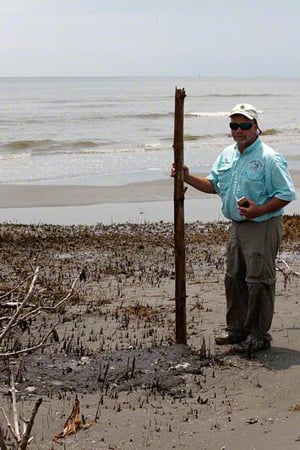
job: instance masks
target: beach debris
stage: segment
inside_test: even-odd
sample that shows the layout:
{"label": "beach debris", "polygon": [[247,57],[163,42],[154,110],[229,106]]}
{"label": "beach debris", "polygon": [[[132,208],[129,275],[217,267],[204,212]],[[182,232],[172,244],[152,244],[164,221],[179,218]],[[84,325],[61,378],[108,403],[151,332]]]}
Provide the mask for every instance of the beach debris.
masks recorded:
{"label": "beach debris", "polygon": [[85,430],[96,424],[96,418],[89,422],[85,422],[84,416],[80,419],[79,415],[80,411],[80,404],[77,394],[75,400],[72,411],[64,426],[63,431],[55,435],[53,439],[54,442],[60,445],[63,445],[62,441],[67,437],[76,433],[81,430]]}
{"label": "beach debris", "polygon": [[41,268],[37,267],[34,273],[30,286],[29,290],[27,294],[21,303],[18,307],[15,313],[10,319],[6,327],[4,327],[0,333],[0,344],[2,339],[6,336],[17,321],[20,315],[29,301],[32,295],[33,291],[40,269]]}
{"label": "beach debris", "polygon": [[256,418],[251,418],[245,422],[248,424],[255,424],[259,422],[260,421]]}
{"label": "beach debris", "polygon": [[[294,271],[283,258],[277,258],[276,266],[276,270],[280,271],[283,274],[284,278],[284,288],[288,287],[287,286],[287,282],[293,277],[300,277],[300,272]],[[282,265],[282,266],[280,265],[281,263]]]}
{"label": "beach debris", "polygon": [[[2,343],[18,326],[22,332],[28,331],[30,334],[30,328],[29,324],[32,319],[37,317],[42,312],[58,312],[63,304],[74,297],[78,291],[76,288],[77,283],[82,281],[82,270],[72,283],[71,287],[67,294],[53,306],[39,305],[29,303],[33,296],[34,290],[41,270],[38,266],[32,275],[31,275],[12,289],[11,289],[0,297],[0,304],[1,308],[3,304],[1,301],[2,300],[9,296],[28,280],[32,278],[29,289],[23,300],[20,302],[13,302],[12,306],[15,311],[11,316],[6,316],[0,317],[0,323],[7,324],[0,328],[0,357],[10,357],[32,352],[45,346],[50,335],[52,335],[55,342],[59,342],[59,336],[56,327],[59,322],[58,318],[48,332],[42,336],[40,340],[37,344],[22,348],[17,345],[11,350],[7,351],[2,351]],[[90,281],[85,279],[83,284],[78,288],[81,289]]]}
{"label": "beach debris", "polygon": [[300,404],[295,404],[291,406],[289,410],[292,411],[299,411],[300,413]]}
{"label": "beach debris", "polygon": [[176,369],[185,369],[189,368],[191,364],[187,362],[182,362],[184,363],[180,363],[170,367],[169,370]]}
{"label": "beach debris", "polygon": [[262,385],[259,380],[258,375],[257,378],[256,387],[261,388],[262,388]]}

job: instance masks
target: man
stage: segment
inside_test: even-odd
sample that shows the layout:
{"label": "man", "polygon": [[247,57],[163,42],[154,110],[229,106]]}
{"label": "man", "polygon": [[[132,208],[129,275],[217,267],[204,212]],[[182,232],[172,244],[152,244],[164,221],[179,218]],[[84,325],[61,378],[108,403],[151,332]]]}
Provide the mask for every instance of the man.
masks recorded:
{"label": "man", "polygon": [[[295,191],[284,157],[263,143],[260,137],[261,131],[258,125],[258,114],[256,108],[249,104],[238,104],[231,110],[229,123],[232,137],[235,143],[224,149],[215,162],[209,175],[205,178],[192,175],[187,167],[184,167],[184,181],[198,190],[208,193],[216,193],[222,198],[222,211],[225,217],[231,220],[231,234],[227,250],[227,265],[225,279],[226,303],[227,307],[226,318],[226,333],[215,338],[217,345],[233,344],[233,350],[249,354],[270,347],[272,338],[269,333],[274,312],[275,288],[275,261],[281,238],[283,208],[291,201],[295,199]],[[171,176],[175,175],[173,166]]]}

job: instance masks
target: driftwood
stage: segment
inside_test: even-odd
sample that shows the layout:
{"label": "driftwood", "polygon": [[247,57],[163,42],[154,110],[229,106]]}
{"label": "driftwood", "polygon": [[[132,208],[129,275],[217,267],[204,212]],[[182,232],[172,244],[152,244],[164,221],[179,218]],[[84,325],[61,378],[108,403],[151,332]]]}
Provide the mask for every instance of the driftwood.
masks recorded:
{"label": "driftwood", "polygon": [[32,352],[48,344],[46,342],[48,338],[53,333],[59,321],[58,319],[48,332],[44,337],[43,337],[39,343],[33,346],[19,350],[11,351],[13,352],[8,352],[0,353],[0,357],[12,357],[20,355],[26,353]]}
{"label": "driftwood", "polygon": [[[34,351],[46,345],[50,335],[54,336],[55,340],[59,339],[55,328],[58,324],[59,320],[52,324],[49,331],[45,334],[37,344],[26,348],[9,351],[1,351],[1,344],[6,336],[7,338],[16,326],[26,326],[27,321],[32,319],[39,315],[42,311],[49,312],[56,312],[66,302],[73,298],[77,294],[79,290],[84,288],[89,281],[85,279],[83,283],[80,284],[79,289],[76,289],[77,283],[82,281],[82,273],[81,271],[72,283],[71,287],[67,294],[53,306],[38,306],[28,302],[31,300],[40,270],[38,266],[32,276],[27,278],[16,286],[7,293],[1,296],[0,300],[4,299],[13,292],[14,292],[27,281],[32,278],[30,286],[28,291],[24,298],[21,302],[8,302],[4,303],[5,308],[10,307],[15,308],[15,312],[10,316],[7,315],[0,317],[0,324],[7,323],[1,328],[0,326],[0,357],[11,357]],[[0,303],[1,309],[4,306]]]}
{"label": "driftwood", "polygon": [[[10,389],[12,403],[13,425],[10,421],[3,407],[1,411],[6,421],[7,427],[11,435],[15,441],[17,446],[16,449],[19,450],[25,450],[28,446],[28,445],[32,440],[31,433],[35,418],[39,408],[42,402],[41,398],[37,400],[34,407],[29,420],[28,421],[23,418],[20,418],[17,405],[16,391],[13,374],[11,372],[11,391]],[[1,450],[9,450],[5,440],[2,430],[0,426],[0,446]],[[22,420],[23,424],[23,432],[20,431],[20,419]]]}
{"label": "driftwood", "polygon": [[[42,312],[57,312],[63,304],[71,299],[77,294],[79,290],[84,288],[89,281],[86,277],[82,278],[82,272],[76,277],[67,293],[53,306],[37,306],[32,300],[33,294],[40,271],[38,266],[32,275],[0,297],[0,308],[13,309],[13,314],[0,317],[0,348],[5,339],[9,338],[16,327],[37,316]],[[12,404],[12,422],[3,407],[0,409],[5,420],[7,429],[5,435],[3,429],[0,425],[0,450],[7,450],[12,447],[7,443],[7,433],[9,433],[14,442],[14,448],[17,450],[26,450],[32,440],[31,433],[35,418],[39,408],[42,402],[41,398],[36,401],[29,420],[20,417],[18,410],[17,399],[17,393],[13,374],[11,371],[11,387],[10,391]],[[59,319],[57,319],[48,329],[37,344],[22,348],[9,351],[0,351],[0,357],[9,358],[35,351],[49,344],[46,342],[51,334],[57,342],[59,339],[56,329]],[[94,423],[85,424],[79,418],[79,402],[74,406],[72,415],[61,436],[57,440],[81,429],[86,429]],[[30,279],[32,279],[28,291],[22,301],[18,302],[6,300],[16,291]],[[80,280],[80,286],[77,285]]]}
{"label": "driftwood", "polygon": [[34,274],[29,290],[23,301],[22,301],[20,305],[17,309],[15,313],[11,318],[9,321],[8,325],[0,332],[0,343],[3,338],[7,335],[12,327],[17,321],[21,313],[30,299],[32,295],[35,283],[37,279],[39,271],[39,267],[37,267]]}
{"label": "driftwood", "polygon": [[17,285],[15,286],[10,290],[4,294],[0,296],[0,303],[4,298],[8,297],[14,292],[27,282],[28,280],[32,278],[32,275],[30,275],[27,277],[21,282]]}
{"label": "driftwood", "polygon": [[[293,277],[300,277],[300,272],[295,271],[289,266],[285,260],[281,258],[277,258],[276,267],[276,269],[282,273],[284,277],[284,287],[288,286],[287,285],[287,282]],[[282,266],[279,265],[282,264]]]}
{"label": "driftwood", "polygon": [[0,449],[3,450],[8,450],[7,446],[5,442],[5,438],[0,424]]}

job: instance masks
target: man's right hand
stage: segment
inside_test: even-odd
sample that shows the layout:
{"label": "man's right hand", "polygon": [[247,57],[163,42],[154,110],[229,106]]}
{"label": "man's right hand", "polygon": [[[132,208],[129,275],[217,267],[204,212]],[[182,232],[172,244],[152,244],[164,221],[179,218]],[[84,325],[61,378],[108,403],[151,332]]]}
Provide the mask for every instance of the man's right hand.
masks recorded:
{"label": "man's right hand", "polygon": [[[183,170],[184,182],[188,184],[198,190],[207,193],[215,194],[217,192],[216,191],[212,182],[207,178],[197,176],[190,174],[189,169],[187,166],[183,165]],[[176,172],[175,168],[175,164],[173,163],[171,167],[170,175],[171,177],[175,177]]]}
{"label": "man's right hand", "polygon": [[[183,167],[183,171],[184,181],[186,181],[186,180],[189,176],[189,169],[188,167],[184,165]],[[173,163],[171,167],[170,174],[171,177],[175,177],[176,172],[175,168],[175,164]]]}

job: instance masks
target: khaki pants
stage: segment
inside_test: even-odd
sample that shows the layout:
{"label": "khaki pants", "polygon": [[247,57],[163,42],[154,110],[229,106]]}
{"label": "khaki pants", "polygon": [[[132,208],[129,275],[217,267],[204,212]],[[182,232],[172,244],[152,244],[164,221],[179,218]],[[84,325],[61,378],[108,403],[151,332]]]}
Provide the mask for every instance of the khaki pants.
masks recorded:
{"label": "khaki pants", "polygon": [[271,326],[274,312],[275,292],[275,275],[276,271],[275,260],[281,239],[282,231],[282,217],[275,217],[264,222],[247,221],[243,222],[232,222],[230,239],[227,250],[227,267],[225,279],[225,284],[227,307],[226,320],[228,333],[238,335],[250,335],[260,338],[271,340],[271,336],[268,332]]}

